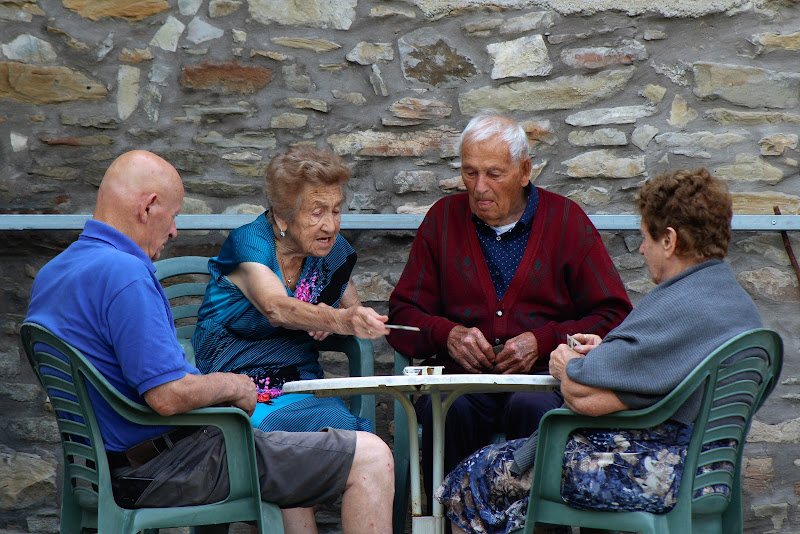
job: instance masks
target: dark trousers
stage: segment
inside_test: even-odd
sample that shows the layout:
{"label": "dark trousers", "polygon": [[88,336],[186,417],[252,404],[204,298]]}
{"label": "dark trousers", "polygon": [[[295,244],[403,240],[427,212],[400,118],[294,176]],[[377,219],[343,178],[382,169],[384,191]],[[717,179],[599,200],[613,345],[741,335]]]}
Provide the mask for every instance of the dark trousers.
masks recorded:
{"label": "dark trousers", "polygon": [[[559,391],[540,393],[515,393],[469,394],[462,396],[455,401],[447,413],[444,431],[444,471],[445,476],[463,460],[472,453],[489,444],[495,434],[504,433],[507,440],[529,437],[538,428],[541,417],[548,411],[563,406],[563,397]],[[422,469],[428,510],[431,509],[433,491],[432,484],[432,432],[433,424],[430,396],[421,396],[416,403],[415,408],[423,428],[422,441]]]}

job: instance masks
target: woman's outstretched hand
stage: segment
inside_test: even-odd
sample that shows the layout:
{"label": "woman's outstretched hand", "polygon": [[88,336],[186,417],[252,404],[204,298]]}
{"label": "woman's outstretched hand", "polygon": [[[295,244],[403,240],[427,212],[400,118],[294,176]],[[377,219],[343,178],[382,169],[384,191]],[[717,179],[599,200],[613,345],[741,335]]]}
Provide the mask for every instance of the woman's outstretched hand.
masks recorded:
{"label": "woman's outstretched hand", "polygon": [[344,330],[353,335],[363,338],[374,339],[391,333],[384,325],[388,320],[388,316],[378,314],[373,308],[358,305],[343,309],[345,326]]}

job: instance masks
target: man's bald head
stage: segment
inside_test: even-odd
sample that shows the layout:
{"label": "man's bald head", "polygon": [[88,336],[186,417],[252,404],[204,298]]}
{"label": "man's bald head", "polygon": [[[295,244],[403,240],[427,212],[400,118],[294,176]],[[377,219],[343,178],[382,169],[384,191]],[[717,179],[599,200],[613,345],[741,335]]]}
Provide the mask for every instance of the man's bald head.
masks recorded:
{"label": "man's bald head", "polygon": [[156,259],[167,240],[175,236],[177,232],[174,226],[174,218],[180,210],[184,192],[181,179],[174,167],[162,158],[148,151],[136,150],[120,155],[108,168],[99,187],[93,218],[113,227],[136,242],[152,259]]}

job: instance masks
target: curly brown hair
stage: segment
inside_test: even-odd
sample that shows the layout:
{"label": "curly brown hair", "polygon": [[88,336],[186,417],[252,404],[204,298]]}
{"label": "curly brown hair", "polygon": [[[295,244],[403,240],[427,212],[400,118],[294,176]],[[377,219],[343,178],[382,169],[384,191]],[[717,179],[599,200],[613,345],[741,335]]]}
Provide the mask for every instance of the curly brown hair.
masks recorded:
{"label": "curly brown hair", "polygon": [[712,176],[705,167],[692,171],[682,169],[647,180],[641,188],[637,198],[637,205],[645,226],[653,239],[661,238],[669,226],[676,231],[678,237],[676,250],[679,255],[690,255],[702,258],[725,258],[731,236],[732,200],[726,183]]}
{"label": "curly brown hair", "polygon": [[350,176],[350,168],[341,158],[329,149],[319,149],[305,145],[291,147],[286,153],[275,156],[268,165],[265,175],[265,193],[270,215],[274,212],[287,221],[291,221],[302,203],[303,193],[306,188],[325,185],[339,185],[342,197],[345,198],[345,186]]}

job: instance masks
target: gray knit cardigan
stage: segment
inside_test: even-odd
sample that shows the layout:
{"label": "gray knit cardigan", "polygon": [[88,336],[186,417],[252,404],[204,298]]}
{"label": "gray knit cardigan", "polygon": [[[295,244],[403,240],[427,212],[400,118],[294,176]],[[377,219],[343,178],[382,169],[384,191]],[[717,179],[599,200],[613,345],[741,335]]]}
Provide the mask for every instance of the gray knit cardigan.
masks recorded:
{"label": "gray knit cardigan", "polygon": [[[653,405],[674,389],[705,357],[735,335],[763,326],[756,306],[736,280],[729,264],[717,259],[711,259],[694,266],[663,282],[647,293],[624,321],[604,338],[602,343],[582,358],[575,358],[567,363],[566,372],[571,379],[582,384],[612,390],[624,404],[635,410]],[[512,470],[517,473],[525,472],[533,463],[538,436],[535,432],[523,446],[514,453],[515,463]],[[700,396],[695,394],[675,414],[671,419],[686,424],[693,422],[699,408]]]}

